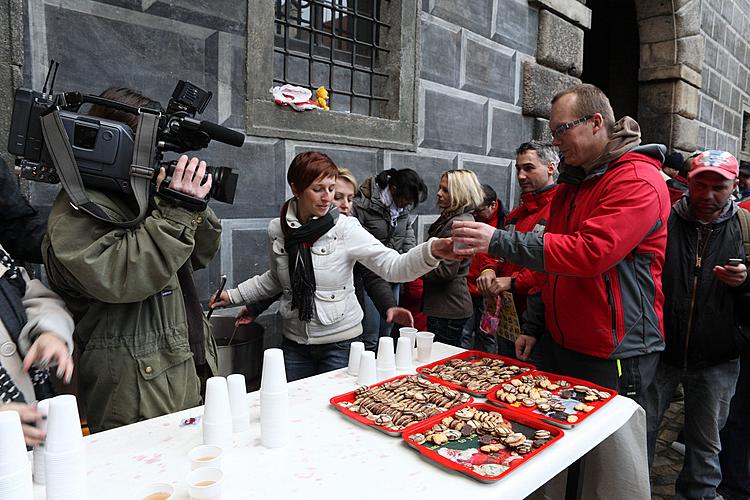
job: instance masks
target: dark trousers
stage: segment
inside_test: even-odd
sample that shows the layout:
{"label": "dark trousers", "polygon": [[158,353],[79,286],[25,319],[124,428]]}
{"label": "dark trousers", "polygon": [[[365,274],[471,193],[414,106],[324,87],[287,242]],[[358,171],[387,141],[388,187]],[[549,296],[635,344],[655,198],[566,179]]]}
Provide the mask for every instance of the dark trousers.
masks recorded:
{"label": "dark trousers", "polygon": [[727,500],[750,499],[750,352],[746,352],[740,359],[740,372],[734,396],[731,402],[727,421],[720,435],[721,451],[719,455],[722,475],[722,480],[718,490]]}
{"label": "dark trousers", "polygon": [[646,392],[655,379],[660,353],[653,353],[619,360],[598,358],[564,348],[555,342],[550,335],[543,335],[542,340],[544,359],[544,366],[547,371],[585,380],[616,391],[621,395],[631,398],[643,407],[648,412],[645,401]]}
{"label": "dark trousers", "polygon": [[361,335],[352,339],[334,343],[309,345],[299,344],[285,337],[282,342],[282,348],[284,356],[286,374],[288,382],[316,375],[347,366],[350,348],[352,342],[363,340]]}
{"label": "dark trousers", "polygon": [[460,347],[461,334],[465,325],[469,318],[455,319],[440,318],[429,316],[427,318],[427,330],[435,334],[434,341]]}

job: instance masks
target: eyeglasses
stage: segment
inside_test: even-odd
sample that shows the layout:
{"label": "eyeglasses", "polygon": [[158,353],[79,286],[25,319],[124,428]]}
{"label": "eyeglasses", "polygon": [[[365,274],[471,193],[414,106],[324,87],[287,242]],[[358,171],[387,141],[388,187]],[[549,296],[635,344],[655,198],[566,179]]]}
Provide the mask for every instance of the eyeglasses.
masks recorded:
{"label": "eyeglasses", "polygon": [[552,137],[555,139],[560,139],[568,130],[588,121],[593,118],[593,115],[586,115],[586,116],[570,122],[561,125],[551,131]]}

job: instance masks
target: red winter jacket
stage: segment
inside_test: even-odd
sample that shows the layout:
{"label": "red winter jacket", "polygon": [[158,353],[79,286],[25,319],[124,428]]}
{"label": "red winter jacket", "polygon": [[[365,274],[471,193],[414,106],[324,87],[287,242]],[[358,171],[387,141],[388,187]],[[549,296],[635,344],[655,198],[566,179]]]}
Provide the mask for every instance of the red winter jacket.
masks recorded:
{"label": "red winter jacket", "polygon": [[[550,203],[556,191],[557,186],[553,185],[531,193],[525,193],[521,195],[521,204],[507,215],[505,227],[506,231],[532,232],[543,233],[550,211]],[[539,273],[501,258],[496,272],[497,276],[509,276],[515,278],[513,289],[514,302],[519,318],[525,310],[527,295],[539,279]]]}
{"label": "red winter jacket", "polygon": [[496,232],[490,246],[492,253],[506,256],[518,263],[548,273],[541,285],[547,330],[556,342],[566,348],[599,358],[626,358],[664,350],[662,278],[670,204],[668,190],[659,172],[664,146],[649,145],[637,148],[614,161],[592,171],[579,184],[560,184],[550,205],[550,214],[543,239],[531,234]]}
{"label": "red winter jacket", "polygon": [[[494,269],[498,263],[498,258],[485,253],[477,253],[472,259],[467,277],[467,282],[469,291],[472,296],[477,296],[481,295],[476,285],[476,280],[484,269]],[[486,223],[494,228],[498,227],[498,213],[500,206],[499,202],[498,202],[495,209],[489,219]]]}

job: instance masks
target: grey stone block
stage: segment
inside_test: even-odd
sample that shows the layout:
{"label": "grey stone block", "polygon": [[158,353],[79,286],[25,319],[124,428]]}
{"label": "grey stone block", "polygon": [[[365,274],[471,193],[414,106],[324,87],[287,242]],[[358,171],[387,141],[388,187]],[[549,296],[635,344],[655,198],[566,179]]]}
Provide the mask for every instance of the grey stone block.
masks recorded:
{"label": "grey stone block", "polygon": [[230,205],[213,200],[210,205],[220,218],[276,217],[286,197],[286,163],[283,151],[283,142],[279,140],[252,138],[248,138],[241,149],[213,142],[207,151],[196,153],[211,165],[216,166],[222,165],[232,168],[239,176],[234,204]]}
{"label": "grey stone block", "polygon": [[696,35],[700,33],[700,23],[701,19],[700,14],[700,2],[696,1],[688,2],[682,7],[676,10],[674,14],[674,20],[677,37]]}
{"label": "grey stone block", "polygon": [[431,13],[434,15],[468,29],[486,37],[490,36],[492,16],[493,0],[431,0]]}
{"label": "grey stone block", "polygon": [[471,170],[475,172],[481,184],[489,184],[496,192],[503,205],[507,208],[511,202],[510,197],[510,184],[515,181],[515,170],[511,161],[501,163],[477,160],[473,159],[463,159],[462,163],[463,168]]}
{"label": "grey stone block", "polygon": [[664,15],[640,20],[639,26],[640,44],[666,41],[675,39],[675,33],[674,16],[670,15]]}
{"label": "grey stone block", "polygon": [[712,115],[713,101],[708,97],[704,94],[701,94],[700,99],[700,106],[699,119],[701,122],[708,123]]}
{"label": "grey stone block", "polygon": [[549,128],[549,120],[542,118],[534,118],[533,125],[533,139],[539,141],[548,143],[552,144],[553,140],[551,132]]}
{"label": "grey stone block", "polygon": [[[265,271],[269,269],[269,251],[267,229],[236,229],[232,231],[231,240],[231,244],[232,260],[231,279],[227,286],[235,286],[239,283]],[[227,251],[227,249],[222,249],[222,251]]]}
{"label": "grey stone block", "polygon": [[465,31],[463,46],[462,89],[510,103],[515,103],[516,97],[516,59],[512,51]]}
{"label": "grey stone block", "polygon": [[486,151],[487,119],[487,100],[478,96],[475,98],[463,95],[451,95],[439,90],[427,88],[424,92],[424,138],[419,146],[436,149],[460,151],[483,155]]}
{"label": "grey stone block", "polygon": [[435,196],[437,192],[441,176],[443,172],[457,168],[457,155],[448,153],[444,156],[433,156],[421,151],[415,154],[394,152],[390,154],[390,167],[398,169],[406,168],[410,168],[418,172],[424,181],[428,189],[428,197],[426,201],[418,206],[414,214],[437,214],[440,210],[437,208]]}
{"label": "grey stone block", "polygon": [[569,0],[536,0],[536,3],[566,18],[585,29],[591,28],[591,10],[583,5],[582,3]]}
{"label": "grey stone block", "polygon": [[700,126],[699,129],[699,133],[697,143],[696,145],[698,150],[702,149],[706,149],[706,132],[707,130],[705,126]]}
{"label": "grey stone block", "polygon": [[511,159],[515,159],[515,151],[521,143],[529,141],[533,135],[533,119],[522,115],[518,112],[505,109],[494,106],[491,109],[491,124],[490,155],[500,157]]}
{"label": "grey stone block", "polygon": [[459,27],[433,22],[429,17],[425,17],[422,22],[421,30],[422,72],[422,78],[458,88],[459,84],[461,47],[461,36]]}
{"label": "grey stone block", "polygon": [[696,149],[696,143],[698,139],[698,130],[699,126],[697,121],[685,118],[679,115],[672,115],[674,122],[673,121],[672,138],[672,147],[688,151],[692,151]]}
{"label": "grey stone block", "polygon": [[580,83],[580,79],[563,74],[559,72],[532,62],[523,62],[523,87],[522,102],[523,114],[532,116],[548,118],[551,104],[552,97],[558,92],[573,85]]}
{"label": "grey stone block", "polygon": [[698,72],[702,70],[704,63],[705,43],[705,39],[701,34],[692,36],[679,38],[677,41],[677,61],[684,64],[689,67]]}
{"label": "grey stone block", "polygon": [[583,50],[584,34],[582,29],[543,9],[539,15],[539,28],[537,48],[537,62],[544,65],[575,76],[580,77],[583,69]]}
{"label": "grey stone block", "polygon": [[720,76],[715,72],[709,69],[708,74],[708,80],[707,91],[708,95],[715,99],[718,99],[720,94],[721,80]]}
{"label": "grey stone block", "polygon": [[498,3],[498,7],[494,21],[492,39],[509,47],[533,56],[536,52],[539,10],[524,0],[504,0]]}

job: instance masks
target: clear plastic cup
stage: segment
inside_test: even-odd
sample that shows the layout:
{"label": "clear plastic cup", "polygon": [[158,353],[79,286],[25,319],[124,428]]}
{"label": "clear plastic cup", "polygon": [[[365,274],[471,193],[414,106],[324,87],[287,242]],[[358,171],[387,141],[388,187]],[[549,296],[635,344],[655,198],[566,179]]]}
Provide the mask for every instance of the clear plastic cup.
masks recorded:
{"label": "clear plastic cup", "polygon": [[287,390],[287,383],[283,353],[282,349],[273,348],[265,350],[262,369],[261,390],[270,393],[274,393]]}
{"label": "clear plastic cup", "polygon": [[423,362],[429,362],[431,358],[432,350],[435,334],[430,332],[418,332],[416,336],[417,344],[417,355],[418,361]]}
{"label": "clear plastic cup", "polygon": [[411,345],[412,349],[416,347],[416,333],[419,331],[415,328],[411,327],[399,327],[399,333],[400,337],[406,337],[411,339]]}
{"label": "clear plastic cup", "polygon": [[347,372],[348,374],[356,376],[359,370],[359,363],[360,357],[362,353],[365,349],[364,342],[351,342],[350,347],[349,358]]}

